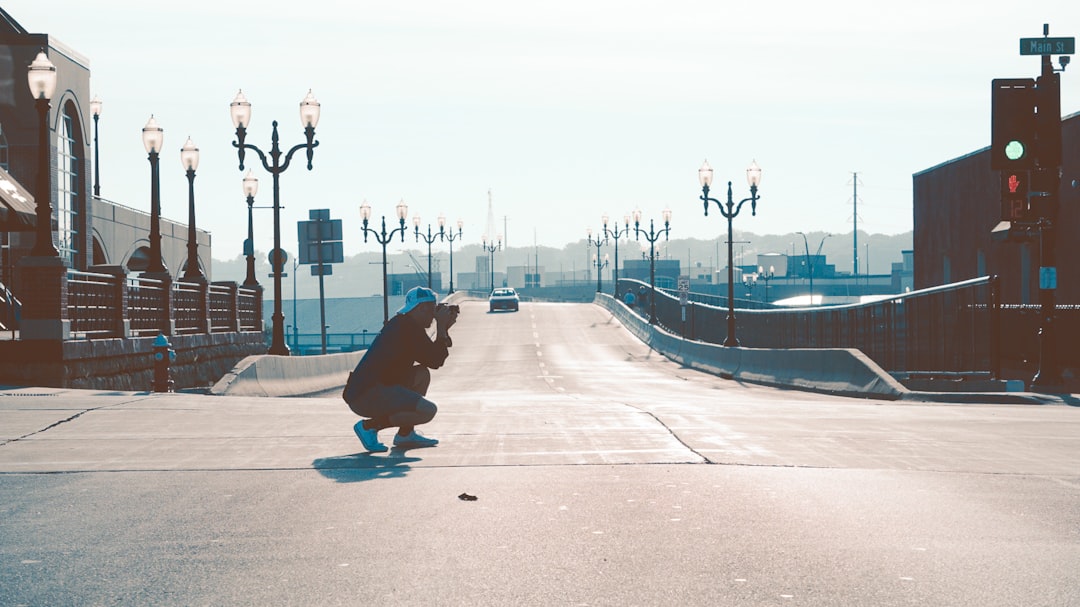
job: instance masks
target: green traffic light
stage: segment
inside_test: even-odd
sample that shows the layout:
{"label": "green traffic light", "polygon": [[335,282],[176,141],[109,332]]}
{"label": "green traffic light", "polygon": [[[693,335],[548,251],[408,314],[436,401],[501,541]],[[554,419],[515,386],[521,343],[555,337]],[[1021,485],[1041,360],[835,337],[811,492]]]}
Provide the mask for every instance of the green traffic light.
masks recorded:
{"label": "green traffic light", "polygon": [[1025,146],[1022,142],[1015,140],[1010,140],[1005,147],[1004,152],[1007,159],[1013,161],[1023,158],[1026,152]]}

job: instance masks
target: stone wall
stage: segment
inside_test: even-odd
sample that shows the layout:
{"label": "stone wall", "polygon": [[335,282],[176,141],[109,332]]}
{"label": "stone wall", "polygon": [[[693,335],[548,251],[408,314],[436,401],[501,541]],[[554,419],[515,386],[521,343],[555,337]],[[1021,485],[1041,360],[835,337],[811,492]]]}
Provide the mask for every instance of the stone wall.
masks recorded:
{"label": "stone wall", "polygon": [[[135,391],[151,391],[154,375],[153,338],[112,339],[55,341],[51,340],[28,340],[0,342],[0,385],[6,385]],[[176,356],[172,364],[172,376],[175,390],[210,387],[247,356],[266,353],[267,347],[262,332],[238,332],[176,336],[169,338]]]}

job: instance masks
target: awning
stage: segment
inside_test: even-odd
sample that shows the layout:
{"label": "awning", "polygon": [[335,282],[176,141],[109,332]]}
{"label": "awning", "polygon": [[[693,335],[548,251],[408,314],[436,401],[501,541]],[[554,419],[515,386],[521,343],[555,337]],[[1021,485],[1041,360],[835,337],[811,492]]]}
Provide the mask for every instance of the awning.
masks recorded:
{"label": "awning", "polygon": [[34,199],[22,185],[8,174],[4,169],[0,167],[0,231],[8,232],[23,231],[34,231],[36,224],[36,204]]}

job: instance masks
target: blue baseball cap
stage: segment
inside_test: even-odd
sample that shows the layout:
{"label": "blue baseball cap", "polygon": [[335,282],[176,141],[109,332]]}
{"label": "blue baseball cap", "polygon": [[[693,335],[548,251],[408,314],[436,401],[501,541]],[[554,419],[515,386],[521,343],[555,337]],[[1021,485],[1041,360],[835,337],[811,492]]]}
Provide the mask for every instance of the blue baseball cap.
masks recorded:
{"label": "blue baseball cap", "polygon": [[438,296],[433,290],[418,286],[411,289],[407,292],[404,306],[397,311],[397,314],[406,314],[422,303],[427,302],[436,302]]}

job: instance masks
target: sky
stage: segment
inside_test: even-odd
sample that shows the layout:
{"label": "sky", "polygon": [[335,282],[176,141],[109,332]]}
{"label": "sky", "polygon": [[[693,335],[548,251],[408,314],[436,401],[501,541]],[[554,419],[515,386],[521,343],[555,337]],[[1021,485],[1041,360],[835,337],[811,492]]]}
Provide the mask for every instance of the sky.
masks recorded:
{"label": "sky", "polygon": [[[296,251],[296,223],[322,207],[343,222],[345,255],[380,248],[372,237],[364,244],[358,208],[364,200],[392,222],[399,199],[409,205],[408,244],[415,248],[411,217],[419,214],[424,231],[442,213],[451,225],[461,218],[465,245],[502,234],[508,246],[563,246],[600,230],[604,213],[614,221],[639,208],[645,223],[671,208],[671,238],[715,239],[726,233],[726,222],[714,204],[705,218],[697,170],[706,158],[716,173],[712,196],[724,199],[728,180],[736,202],[749,196],[745,170],[753,160],[763,169],[756,217],[747,205],[734,221],[735,230],[771,235],[802,231],[850,232],[856,218],[860,232],[896,234],[912,230],[912,174],[989,146],[991,79],[1038,76],[1039,57],[1019,56],[1019,38],[1040,37],[1047,22],[1052,37],[1080,36],[1080,4],[1070,0],[955,2],[775,1],[758,2],[595,0],[338,1],[334,0],[153,3],[130,0],[4,0],[3,8],[30,33],[48,33],[91,61],[91,89],[104,103],[99,125],[101,195],[126,206],[150,210],[150,171],[140,132],[152,114],[164,130],[161,172],[162,213],[186,224],[188,189],[179,151],[189,136],[201,151],[195,186],[197,225],[212,232],[213,258],[231,260],[242,253],[247,214],[228,106],[240,89],[253,106],[247,141],[269,152],[273,119],[278,121],[282,149],[304,142],[298,104],[310,89],[321,104],[313,171],[307,171],[302,151],[280,178],[282,242],[285,250]],[[1062,113],[1080,112],[1080,64],[1062,75]],[[255,209],[255,250],[272,249],[272,210]],[[261,182],[255,206],[272,204],[272,177],[249,152],[246,165]],[[496,226],[488,227],[489,192]]]}

